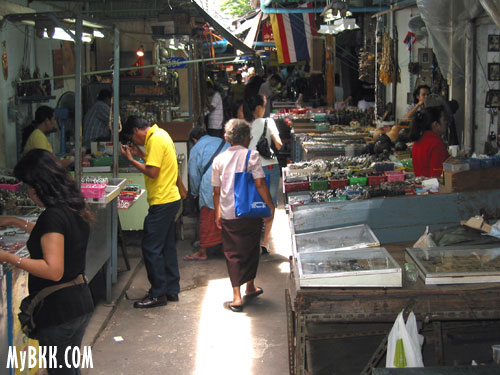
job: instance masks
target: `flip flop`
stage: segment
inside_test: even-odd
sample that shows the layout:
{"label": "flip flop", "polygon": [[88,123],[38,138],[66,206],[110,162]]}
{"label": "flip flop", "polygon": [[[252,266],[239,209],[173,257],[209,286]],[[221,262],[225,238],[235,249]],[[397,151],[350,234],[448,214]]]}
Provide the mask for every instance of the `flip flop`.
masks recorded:
{"label": "flip flop", "polygon": [[231,302],[227,301],[229,302],[224,302],[223,307],[234,312],[242,312],[243,310],[243,305],[231,305]]}
{"label": "flip flop", "polygon": [[263,245],[260,245],[261,251],[261,253],[262,255],[269,254],[269,250],[268,250],[267,246]]}
{"label": "flip flop", "polygon": [[258,296],[262,294],[263,294],[263,289],[261,287],[257,287],[257,290],[255,292],[248,294],[245,295],[244,298],[253,298]]}
{"label": "flip flop", "polygon": [[183,260],[186,261],[205,261],[209,258],[201,258],[195,257],[191,255],[187,255],[183,257]]}

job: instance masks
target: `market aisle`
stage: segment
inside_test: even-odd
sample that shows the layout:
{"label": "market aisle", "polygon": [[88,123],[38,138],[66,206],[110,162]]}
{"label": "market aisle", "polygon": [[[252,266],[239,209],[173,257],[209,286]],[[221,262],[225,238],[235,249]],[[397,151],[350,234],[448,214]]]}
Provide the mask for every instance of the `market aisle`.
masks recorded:
{"label": "market aisle", "polygon": [[[220,255],[204,262],[184,262],[181,257],[191,252],[190,239],[178,243],[179,259],[181,270],[181,288],[180,301],[166,306],[147,310],[134,309],[130,300],[122,299],[110,321],[92,349],[94,369],[82,370],[83,374],[209,374],[232,374],[236,373],[244,375],[288,373],[288,352],[284,292],[289,270],[288,257],[291,252],[288,222],[285,210],[278,209],[273,227],[272,254],[261,257],[256,284],[264,288],[264,294],[247,305],[242,313],[234,313],[223,308],[223,302],[231,299],[232,295],[224,258]],[[142,264],[127,293],[129,298],[141,298],[148,286],[144,268]],[[141,250],[136,246],[128,252],[138,257]],[[124,339],[120,342],[115,341],[118,336]]]}

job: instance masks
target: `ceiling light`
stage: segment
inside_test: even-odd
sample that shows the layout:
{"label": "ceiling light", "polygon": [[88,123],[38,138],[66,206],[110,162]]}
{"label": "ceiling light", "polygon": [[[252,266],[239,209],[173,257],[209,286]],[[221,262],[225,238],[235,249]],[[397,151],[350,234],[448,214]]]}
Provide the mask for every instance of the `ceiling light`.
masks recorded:
{"label": "ceiling light", "polygon": [[143,57],[145,53],[144,51],[144,47],[141,45],[139,49],[136,51],[136,55],[139,57]]}
{"label": "ceiling light", "polygon": [[[74,41],[74,39],[69,35],[62,28],[56,27],[54,30],[52,37],[48,34],[46,28],[43,32],[43,37],[45,38],[49,38],[68,41]],[[81,39],[83,43],[84,42],[88,43],[92,42],[92,38],[93,38],[92,34],[86,33],[82,33]],[[67,30],[70,32],[74,35],[75,35],[75,31],[71,30]]]}
{"label": "ceiling light", "polygon": [[93,32],[93,36],[99,38],[104,38],[104,34],[100,31],[98,30],[94,30]]}
{"label": "ceiling light", "polygon": [[359,26],[355,22],[355,18],[348,18],[342,19],[335,20],[333,24],[320,25],[320,30],[319,28],[318,33],[323,34],[337,34],[344,31],[351,30],[359,29]]}

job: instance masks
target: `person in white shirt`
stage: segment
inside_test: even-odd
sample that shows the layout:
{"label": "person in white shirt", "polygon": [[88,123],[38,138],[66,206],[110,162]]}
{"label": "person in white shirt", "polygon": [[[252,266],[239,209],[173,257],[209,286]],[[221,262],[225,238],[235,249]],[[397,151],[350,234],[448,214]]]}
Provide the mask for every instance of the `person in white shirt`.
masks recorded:
{"label": "person in white shirt", "polygon": [[210,103],[208,105],[209,114],[208,115],[207,129],[207,133],[212,136],[223,138],[224,133],[223,120],[223,103],[221,95],[218,91],[216,91],[213,85],[210,81],[207,81],[207,93],[208,97],[211,97]]}
{"label": "person in white shirt", "polygon": [[266,82],[262,83],[262,84],[259,89],[259,94],[265,97],[266,101],[264,117],[269,117],[269,116],[271,112],[271,102],[274,96],[272,89],[276,87],[277,85],[281,83],[281,79],[279,75],[275,74],[273,74]]}
{"label": "person in white shirt", "polygon": [[[281,149],[282,144],[277,127],[273,119],[265,117],[266,97],[259,95],[245,98],[243,105],[243,111],[246,121],[251,122],[251,140],[248,148],[256,151],[258,142],[264,131],[267,124],[265,135],[269,145],[273,142],[277,150]],[[280,170],[278,161],[275,155],[270,158],[266,158],[260,154],[261,163],[265,174],[270,176],[270,187],[269,189],[275,208],[278,204],[277,197],[280,181]],[[269,239],[273,221],[270,220],[265,222],[264,235],[261,241],[261,249],[262,253],[268,253],[269,245]]]}

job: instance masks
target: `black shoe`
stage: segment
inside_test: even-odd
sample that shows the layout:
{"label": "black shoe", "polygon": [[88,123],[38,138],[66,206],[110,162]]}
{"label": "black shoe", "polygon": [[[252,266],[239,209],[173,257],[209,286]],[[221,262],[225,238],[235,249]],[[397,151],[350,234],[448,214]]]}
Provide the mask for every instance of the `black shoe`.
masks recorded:
{"label": "black shoe", "polygon": [[167,301],[176,302],[180,301],[179,300],[179,298],[178,294],[167,294],[165,295],[167,300]]}
{"label": "black shoe", "polygon": [[269,254],[269,251],[267,247],[263,245],[260,246],[261,250],[261,254],[264,255]]}
{"label": "black shoe", "polygon": [[165,296],[161,296],[156,298],[151,296],[147,295],[142,300],[134,302],[133,308],[150,308],[167,305],[167,297]]}

